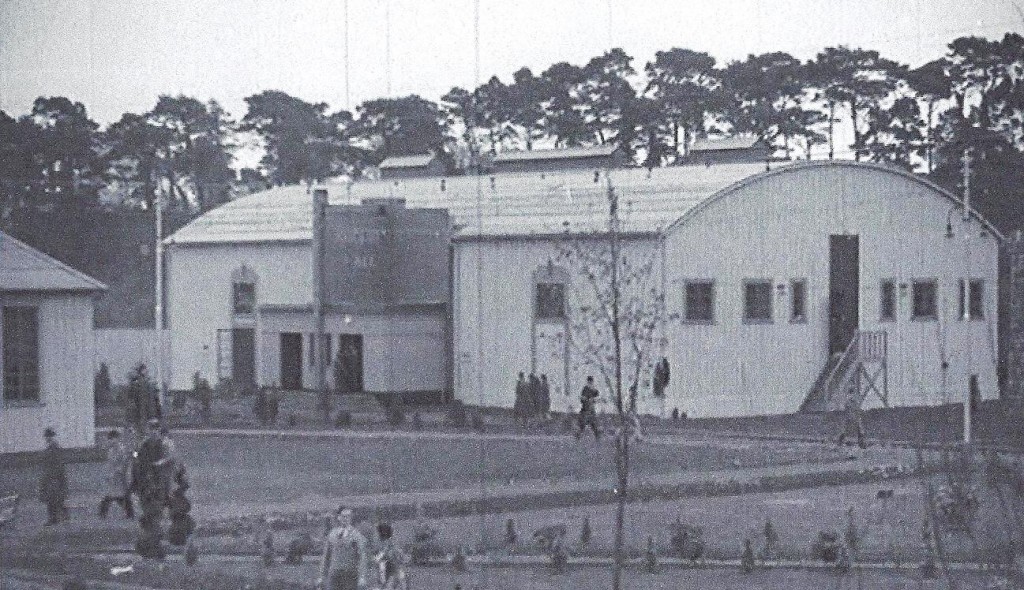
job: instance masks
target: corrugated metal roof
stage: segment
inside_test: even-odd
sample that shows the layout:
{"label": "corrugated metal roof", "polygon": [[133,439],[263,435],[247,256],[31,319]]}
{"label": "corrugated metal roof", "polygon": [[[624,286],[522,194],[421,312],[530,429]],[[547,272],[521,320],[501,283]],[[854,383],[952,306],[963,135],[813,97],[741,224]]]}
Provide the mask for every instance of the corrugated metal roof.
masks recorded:
{"label": "corrugated metal roof", "polygon": [[432,154],[418,154],[420,155],[397,156],[387,157],[379,166],[380,169],[413,168],[425,167],[436,157]]}
{"label": "corrugated metal roof", "polygon": [[0,231],[0,291],[82,291],[89,292],[106,290],[107,286],[100,282],[35,249]]}
{"label": "corrugated metal roof", "polygon": [[572,148],[502,152],[495,155],[493,160],[497,165],[504,162],[572,159],[595,157],[605,157],[614,153],[618,148],[613,144],[593,147],[576,147]]}
{"label": "corrugated metal roof", "polygon": [[696,152],[726,150],[737,150],[753,148],[760,141],[758,137],[754,136],[737,136],[732,137],[713,139],[697,139],[689,152]]}
{"label": "corrugated metal roof", "polygon": [[[408,208],[447,208],[456,227],[456,238],[544,235],[564,232],[567,226],[573,231],[598,231],[607,228],[607,185],[603,175],[596,183],[593,170],[567,170],[554,172],[508,173],[484,176],[362,181],[324,185],[330,204],[358,204],[367,199],[404,198]],[[633,232],[657,232],[718,191],[765,169],[762,163],[737,163],[727,164],[666,167],[653,169],[627,168],[611,170],[612,185],[620,197],[622,230]],[[167,239],[167,243],[186,244],[285,241],[307,241],[311,239],[312,198],[305,186],[282,186],[232,201],[199,217]]]}

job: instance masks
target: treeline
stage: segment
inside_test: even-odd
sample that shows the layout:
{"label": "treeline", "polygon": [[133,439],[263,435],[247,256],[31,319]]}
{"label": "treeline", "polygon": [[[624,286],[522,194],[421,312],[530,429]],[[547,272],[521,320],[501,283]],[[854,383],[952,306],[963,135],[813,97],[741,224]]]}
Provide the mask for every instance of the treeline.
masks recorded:
{"label": "treeline", "polygon": [[[188,96],[161,96],[148,113],[128,113],[102,131],[81,104],[62,97],[40,97],[29,114],[16,119],[0,111],[0,212],[6,218],[13,210],[94,206],[102,202],[149,209],[158,193],[174,206],[200,213],[239,195],[271,185],[310,182],[341,174],[357,175],[389,156],[435,152],[445,160],[451,174],[465,173],[481,156],[506,150],[615,144],[639,164],[653,168],[684,158],[695,137],[745,134],[762,138],[786,158],[809,158],[815,154],[883,162],[926,172],[950,188],[958,188],[962,153],[971,147],[979,202],[1006,209],[1013,226],[1018,227],[1016,214],[1024,120],[1024,37],[1007,33],[1000,41],[966,36],[950,42],[946,55],[914,69],[871,50],[829,46],[807,62],[777,51],[723,64],[705,52],[677,48],[661,51],[641,68],[623,49],[613,49],[581,65],[559,62],[537,74],[523,67],[504,81],[496,75],[475,89],[453,88],[436,102],[415,95],[368,100],[349,112],[270,90],[246,98],[247,112],[239,119],[232,118],[216,101],[204,102]],[[233,153],[242,145],[258,141],[265,154],[258,169],[232,170]],[[853,137],[852,145],[838,145],[836,137]]]}

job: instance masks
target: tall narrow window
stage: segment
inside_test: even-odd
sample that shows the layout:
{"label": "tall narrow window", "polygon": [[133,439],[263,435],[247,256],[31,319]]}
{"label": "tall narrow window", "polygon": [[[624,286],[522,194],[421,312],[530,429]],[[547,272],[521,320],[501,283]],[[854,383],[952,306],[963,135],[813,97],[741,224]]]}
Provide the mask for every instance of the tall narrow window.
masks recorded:
{"label": "tall narrow window", "polygon": [[938,316],[937,309],[937,281],[933,280],[920,280],[912,282],[912,319],[919,320],[936,320]]}
{"label": "tall narrow window", "polygon": [[38,401],[40,397],[39,372],[38,315],[36,307],[20,306],[6,306],[2,308],[3,365],[4,401],[27,402]]}
{"label": "tall narrow window", "polygon": [[[959,310],[959,318],[964,319],[984,319],[984,285],[982,280],[978,279],[974,279],[967,282],[968,287],[966,295],[967,301],[965,302],[965,297],[964,280],[960,280],[958,288]],[[967,304],[967,310],[968,315],[965,316],[965,303]]]}
{"label": "tall narrow window", "polygon": [[770,322],[772,319],[772,282],[769,280],[749,280],[744,282],[744,320],[751,322]]}
{"label": "tall narrow window", "polygon": [[806,298],[806,280],[799,279],[791,281],[791,306],[790,321],[797,323],[807,321]]}
{"label": "tall narrow window", "polygon": [[697,323],[712,323],[714,319],[714,284],[710,281],[693,281],[686,283],[685,289],[684,316],[686,321]]}
{"label": "tall narrow window", "polygon": [[883,321],[896,321],[896,298],[895,281],[891,280],[882,280],[880,290],[880,319]]}
{"label": "tall narrow window", "polygon": [[535,316],[538,320],[561,319],[566,316],[565,293],[565,285],[561,283],[550,283],[540,282],[536,284],[535,301]]}
{"label": "tall narrow window", "polygon": [[255,284],[247,282],[235,282],[233,285],[233,306],[234,314],[239,315],[249,315],[254,313],[255,305]]}

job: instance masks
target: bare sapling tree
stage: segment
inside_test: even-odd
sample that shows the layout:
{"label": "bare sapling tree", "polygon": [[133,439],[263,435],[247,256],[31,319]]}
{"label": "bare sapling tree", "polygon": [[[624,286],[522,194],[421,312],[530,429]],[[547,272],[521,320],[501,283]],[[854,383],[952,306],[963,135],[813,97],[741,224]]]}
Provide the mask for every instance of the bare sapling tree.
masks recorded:
{"label": "bare sapling tree", "polygon": [[638,394],[640,386],[650,383],[659,342],[659,330],[665,318],[664,298],[657,275],[658,249],[650,244],[623,239],[618,198],[609,178],[607,189],[607,226],[588,231],[573,231],[568,224],[559,248],[558,261],[567,267],[572,283],[567,297],[568,341],[576,366],[597,374],[603,382],[613,407],[614,435],[614,462],[617,476],[614,545],[613,590],[619,590],[625,560],[623,531],[629,488],[630,460],[630,443],[639,439]]}

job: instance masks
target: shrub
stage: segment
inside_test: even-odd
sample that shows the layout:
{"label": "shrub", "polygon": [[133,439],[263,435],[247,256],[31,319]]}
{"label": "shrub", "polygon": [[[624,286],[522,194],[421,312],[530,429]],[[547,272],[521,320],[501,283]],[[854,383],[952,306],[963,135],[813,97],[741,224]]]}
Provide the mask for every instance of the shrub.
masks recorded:
{"label": "shrub", "polygon": [[449,406],[448,413],[448,418],[450,425],[456,428],[464,428],[468,422],[468,417],[465,405],[461,400],[453,400]]}
{"label": "shrub", "polygon": [[820,531],[811,548],[811,554],[813,559],[831,563],[837,561],[839,554],[839,546],[840,548],[839,535],[834,531]]}
{"label": "shrub", "polygon": [[[346,411],[339,411],[335,417],[334,424],[336,428],[346,428],[352,425],[352,416],[350,412]],[[295,417],[293,413],[289,418],[290,425],[294,425]]]}
{"label": "shrub", "polygon": [[293,539],[289,542],[285,563],[291,565],[301,565],[304,556],[313,552],[314,548],[312,538],[307,532],[297,538]]}
{"label": "shrub", "polygon": [[231,400],[240,396],[241,390],[233,380],[225,378],[218,382],[215,393],[216,397],[225,400]]}
{"label": "shrub", "polygon": [[209,413],[211,409],[213,398],[213,391],[208,381],[197,371],[193,375],[193,391],[200,404],[204,419],[208,419]]}
{"label": "shrub", "polygon": [[423,426],[422,418],[420,412],[417,411],[413,413],[412,420],[412,425],[415,430],[421,430]]}
{"label": "shrub", "polygon": [[94,378],[94,400],[96,408],[111,403],[112,389],[112,384],[107,363],[101,363],[99,369]]}
{"label": "shrub", "polygon": [[484,421],[482,416],[478,414],[474,414],[472,417],[472,426],[474,430],[483,432],[484,428]]}
{"label": "shrub", "polygon": [[671,526],[670,544],[676,555],[683,559],[696,560],[700,559],[703,555],[705,548],[705,543],[703,539],[703,528],[682,523],[678,518]]}
{"label": "shrub", "polygon": [[400,426],[405,423],[406,418],[404,410],[399,402],[394,402],[385,409],[386,420],[389,425],[395,427]]}

